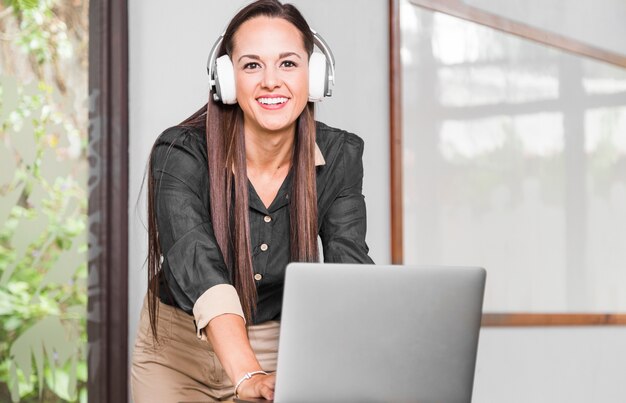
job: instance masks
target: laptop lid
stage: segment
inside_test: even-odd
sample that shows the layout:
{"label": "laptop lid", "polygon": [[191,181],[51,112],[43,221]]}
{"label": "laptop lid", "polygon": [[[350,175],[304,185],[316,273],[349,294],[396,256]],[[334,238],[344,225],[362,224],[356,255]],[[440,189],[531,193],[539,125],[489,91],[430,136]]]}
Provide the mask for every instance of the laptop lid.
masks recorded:
{"label": "laptop lid", "polygon": [[470,402],[472,390],[486,273],[484,269],[472,267],[435,267],[292,263],[287,268],[278,357],[275,402]]}

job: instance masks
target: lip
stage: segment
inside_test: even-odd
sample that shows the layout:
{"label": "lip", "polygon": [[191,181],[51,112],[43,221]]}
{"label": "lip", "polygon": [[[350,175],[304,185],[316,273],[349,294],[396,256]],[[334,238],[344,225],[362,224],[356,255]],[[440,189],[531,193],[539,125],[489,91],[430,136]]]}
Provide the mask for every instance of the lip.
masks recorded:
{"label": "lip", "polygon": [[[276,110],[284,108],[288,103],[290,101],[290,97],[284,95],[278,94],[269,94],[265,95],[262,95],[258,97],[256,97],[257,104],[264,109],[269,110]],[[287,100],[286,102],[279,104],[264,104],[259,101],[260,98],[286,98]]]}

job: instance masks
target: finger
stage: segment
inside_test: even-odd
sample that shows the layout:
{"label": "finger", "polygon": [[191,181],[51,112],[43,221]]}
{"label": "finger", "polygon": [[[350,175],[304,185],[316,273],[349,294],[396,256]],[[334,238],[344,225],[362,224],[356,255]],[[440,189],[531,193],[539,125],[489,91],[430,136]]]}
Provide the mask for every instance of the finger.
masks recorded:
{"label": "finger", "polygon": [[269,400],[273,400],[274,396],[274,392],[273,388],[270,387],[264,384],[263,384],[260,389],[260,393],[263,398]]}

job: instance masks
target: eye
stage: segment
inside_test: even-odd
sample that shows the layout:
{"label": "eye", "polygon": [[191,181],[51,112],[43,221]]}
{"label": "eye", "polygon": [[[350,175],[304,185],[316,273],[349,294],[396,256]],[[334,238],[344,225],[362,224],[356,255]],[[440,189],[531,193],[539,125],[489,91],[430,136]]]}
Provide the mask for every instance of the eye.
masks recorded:
{"label": "eye", "polygon": [[255,69],[260,68],[260,67],[259,63],[255,62],[251,62],[244,64],[243,69],[246,70],[251,70]]}
{"label": "eye", "polygon": [[286,60],[281,63],[282,68],[283,67],[288,68],[293,68],[297,67],[297,63],[294,62],[290,60]]}

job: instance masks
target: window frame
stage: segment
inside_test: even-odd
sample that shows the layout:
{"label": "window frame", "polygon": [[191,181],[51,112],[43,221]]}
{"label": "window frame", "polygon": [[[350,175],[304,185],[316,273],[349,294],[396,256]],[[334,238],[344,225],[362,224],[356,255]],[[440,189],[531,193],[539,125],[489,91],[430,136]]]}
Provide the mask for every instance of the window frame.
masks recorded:
{"label": "window frame", "polygon": [[88,237],[89,241],[87,330],[88,336],[88,398],[90,402],[119,402],[124,403],[128,401],[128,9],[126,0],[90,1],[89,9],[89,125]]}

